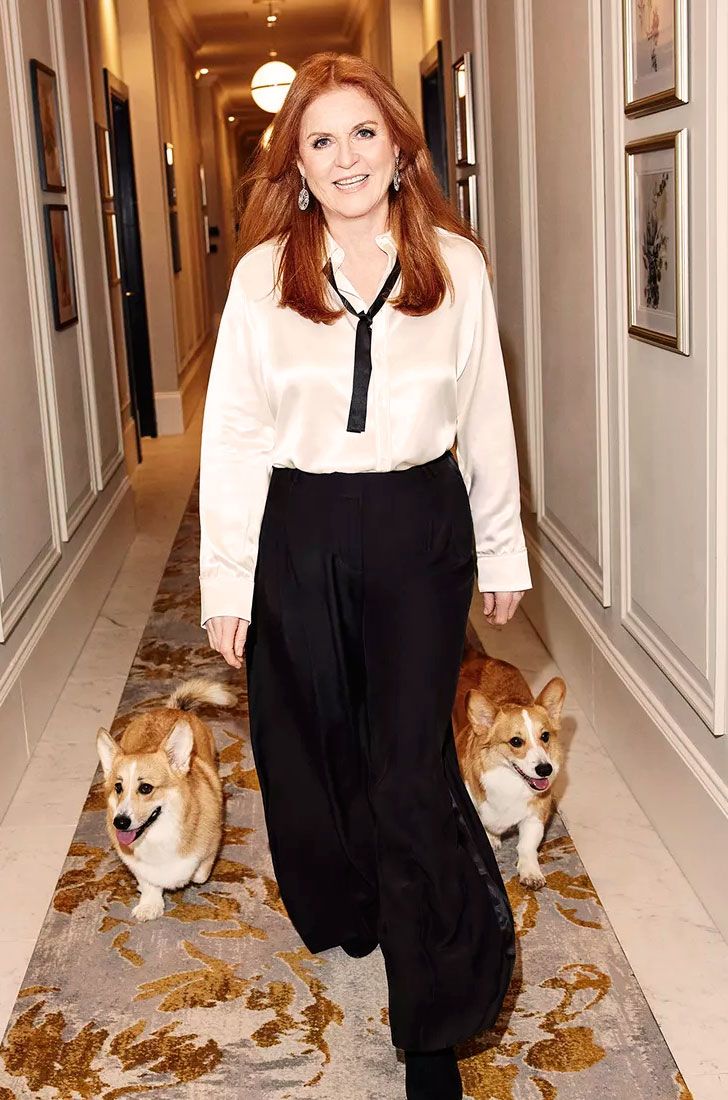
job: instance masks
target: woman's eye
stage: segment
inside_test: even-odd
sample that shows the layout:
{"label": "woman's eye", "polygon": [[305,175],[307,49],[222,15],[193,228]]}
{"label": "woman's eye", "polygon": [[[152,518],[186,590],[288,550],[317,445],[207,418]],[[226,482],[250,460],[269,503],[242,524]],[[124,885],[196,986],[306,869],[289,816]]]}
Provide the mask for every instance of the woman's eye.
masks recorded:
{"label": "woman's eye", "polygon": [[115,783],[114,789],[117,794],[121,794],[122,792],[122,785],[120,782],[116,782],[118,783]]}
{"label": "woman's eye", "polygon": [[145,795],[151,793],[153,789],[152,785],[148,783],[142,783],[139,787],[139,793]]}
{"label": "woman's eye", "polygon": [[327,140],[326,138],[317,138],[313,143],[312,147],[315,149],[320,148],[319,142]]}
{"label": "woman's eye", "polygon": [[364,133],[373,136],[375,135],[375,131],[374,131],[369,128],[363,128],[359,131],[359,135],[360,134]]}
{"label": "woman's eye", "polygon": [[510,739],[510,744],[515,748],[520,748],[523,744],[523,740],[518,737],[514,737]]}

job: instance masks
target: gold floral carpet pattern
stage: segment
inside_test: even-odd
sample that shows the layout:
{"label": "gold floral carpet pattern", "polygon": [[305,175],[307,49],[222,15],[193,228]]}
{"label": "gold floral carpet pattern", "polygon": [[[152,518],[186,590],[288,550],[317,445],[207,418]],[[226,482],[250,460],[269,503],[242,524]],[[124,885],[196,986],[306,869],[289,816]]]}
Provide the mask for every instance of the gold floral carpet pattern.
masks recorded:
{"label": "gold floral carpet pattern", "polygon": [[[350,959],[337,948],[314,957],[299,941],[280,902],[269,859],[260,797],[249,746],[244,670],[232,670],[209,647],[199,626],[197,489],[195,485],[111,729],[117,737],[133,712],[161,704],[181,679],[199,673],[226,680],[238,693],[238,706],[230,711],[202,708],[199,714],[215,728],[226,789],[226,829],[223,849],[208,883],[168,894],[163,918],[138,925],[129,913],[136,897],[136,882],[112,852],[103,826],[104,806],[97,772],[0,1049],[0,1099],[65,1100],[151,1096],[180,1100],[270,1100],[402,1100],[405,1070],[389,1040],[384,969],[380,951],[363,960]],[[691,1100],[561,820],[556,817],[541,850],[548,885],[538,894],[521,889],[515,873],[515,840],[506,840],[499,855],[519,930],[519,959],[509,998],[494,1031],[476,1038],[458,1052],[466,1095],[473,1100]]]}

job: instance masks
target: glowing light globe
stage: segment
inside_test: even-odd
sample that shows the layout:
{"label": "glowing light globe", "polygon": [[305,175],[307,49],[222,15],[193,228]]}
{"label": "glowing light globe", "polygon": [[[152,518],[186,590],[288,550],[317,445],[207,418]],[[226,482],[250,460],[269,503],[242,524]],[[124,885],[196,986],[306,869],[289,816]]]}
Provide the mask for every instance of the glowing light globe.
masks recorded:
{"label": "glowing light globe", "polygon": [[295,71],[289,64],[274,60],[265,63],[256,70],[251,81],[251,91],[253,99],[261,109],[270,113],[275,113],[279,111],[284,101],[289,88],[295,76]]}

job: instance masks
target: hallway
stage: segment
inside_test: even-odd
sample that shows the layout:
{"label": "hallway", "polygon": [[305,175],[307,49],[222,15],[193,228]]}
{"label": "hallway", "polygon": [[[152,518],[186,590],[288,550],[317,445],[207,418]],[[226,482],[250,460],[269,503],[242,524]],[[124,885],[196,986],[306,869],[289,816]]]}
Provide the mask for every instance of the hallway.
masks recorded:
{"label": "hallway", "polygon": [[[5,883],[13,883],[0,900],[0,943],[2,947],[0,1025],[4,1030],[58,881],[96,765],[95,736],[98,725],[111,725],[179,523],[196,477],[201,417],[199,408],[185,435],[145,442],[144,462],[133,475],[139,529],[4,819],[0,867]],[[564,730],[568,745],[566,788],[560,803],[560,813],[657,1022],[695,1100],[723,1100],[728,1082],[728,1026],[723,993],[728,981],[728,947],[613,766],[578,700],[569,692],[564,713]],[[533,689],[560,672],[521,610],[506,628],[489,628],[475,599],[470,618],[488,652],[519,665]],[[566,907],[583,918],[589,892],[584,883],[567,895]],[[231,672],[219,657],[206,666],[206,674],[227,677]],[[340,978],[328,981],[328,994],[335,997],[345,966],[338,960]],[[245,975],[247,951],[254,960],[252,940],[237,971]],[[346,1100],[366,1100],[372,1094],[351,1092]],[[523,1085],[512,1094],[517,1100],[531,1095]],[[139,948],[148,933],[143,927],[135,942]],[[613,1093],[615,1100],[627,1100],[627,1093]],[[381,1046],[381,1058],[387,1063],[386,1045]],[[235,1001],[225,1011],[236,1014]]]}

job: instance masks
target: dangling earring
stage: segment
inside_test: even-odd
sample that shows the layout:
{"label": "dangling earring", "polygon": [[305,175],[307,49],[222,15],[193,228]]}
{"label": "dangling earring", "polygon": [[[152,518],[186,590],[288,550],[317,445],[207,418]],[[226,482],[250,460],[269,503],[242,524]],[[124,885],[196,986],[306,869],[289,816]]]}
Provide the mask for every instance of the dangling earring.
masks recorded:
{"label": "dangling earring", "polygon": [[306,210],[309,204],[309,193],[305,184],[305,178],[302,174],[301,178],[302,184],[298,197],[298,205],[300,210]]}
{"label": "dangling earring", "polygon": [[393,178],[393,184],[395,191],[399,191],[401,179],[399,169],[399,153],[395,160],[395,166]]}

